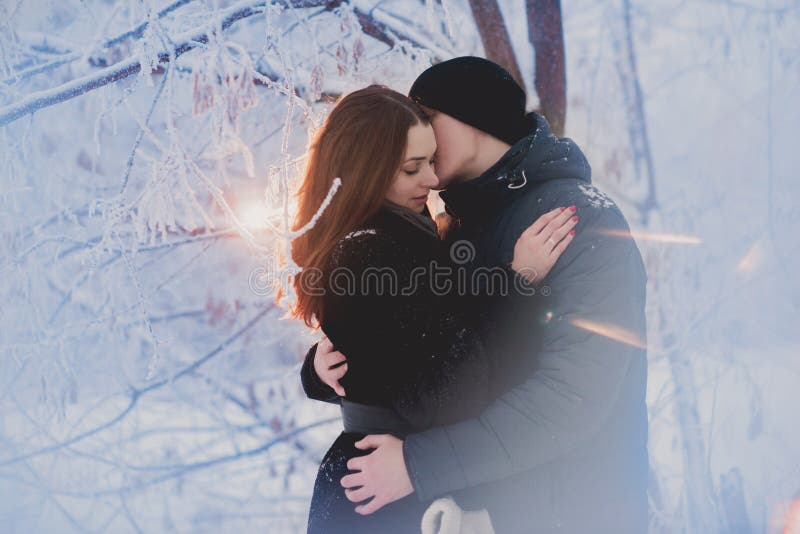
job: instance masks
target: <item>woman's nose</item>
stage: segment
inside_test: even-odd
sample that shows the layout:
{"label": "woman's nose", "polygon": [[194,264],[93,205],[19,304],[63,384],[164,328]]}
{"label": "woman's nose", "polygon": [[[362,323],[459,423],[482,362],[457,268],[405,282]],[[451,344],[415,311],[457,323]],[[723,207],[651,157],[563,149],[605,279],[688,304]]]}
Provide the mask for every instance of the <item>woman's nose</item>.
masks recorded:
{"label": "woman's nose", "polygon": [[433,188],[439,185],[439,181],[438,177],[434,172],[433,168],[429,168],[424,176],[424,180],[423,184],[427,187]]}

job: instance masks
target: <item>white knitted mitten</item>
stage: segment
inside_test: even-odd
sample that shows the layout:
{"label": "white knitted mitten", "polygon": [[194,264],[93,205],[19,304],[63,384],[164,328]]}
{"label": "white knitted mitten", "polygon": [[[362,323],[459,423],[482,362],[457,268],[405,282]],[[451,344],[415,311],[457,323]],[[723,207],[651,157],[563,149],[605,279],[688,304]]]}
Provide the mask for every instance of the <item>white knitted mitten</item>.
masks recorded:
{"label": "white knitted mitten", "polygon": [[442,497],[432,503],[425,512],[422,519],[421,528],[422,534],[494,534],[494,530],[487,510],[465,511],[450,497]]}

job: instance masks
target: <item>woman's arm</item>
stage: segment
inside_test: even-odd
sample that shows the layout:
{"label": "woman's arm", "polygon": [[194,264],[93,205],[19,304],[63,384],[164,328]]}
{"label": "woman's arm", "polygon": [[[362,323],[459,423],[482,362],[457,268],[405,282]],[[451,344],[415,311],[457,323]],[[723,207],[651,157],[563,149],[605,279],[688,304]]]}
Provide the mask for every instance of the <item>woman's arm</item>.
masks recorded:
{"label": "woman's arm", "polygon": [[[488,360],[478,336],[469,326],[468,310],[451,297],[434,295],[430,290],[429,277],[412,277],[413,272],[420,260],[384,231],[364,233],[343,241],[333,257],[338,259],[332,267],[355,282],[355,291],[326,294],[324,328],[336,346],[348,359],[348,373],[340,380],[351,401],[388,404],[417,429],[457,421],[478,411],[488,400]],[[368,273],[385,275],[384,284],[368,283]]]}
{"label": "woman's arm", "polygon": [[407,306],[397,303],[403,317],[414,317],[414,321],[398,324],[394,332],[397,337],[416,336],[417,343],[406,348],[414,354],[407,354],[399,347],[390,353],[394,359],[412,361],[395,390],[394,409],[416,428],[429,428],[433,426],[454,423],[479,414],[489,401],[490,380],[489,358],[481,338],[469,324],[472,319],[457,305],[458,298],[449,299],[439,298],[430,305]]}
{"label": "woman's arm", "polygon": [[301,380],[304,391],[308,398],[340,405],[340,398],[332,388],[323,382],[317,374],[314,368],[314,363],[318,345],[316,342],[309,350],[306,355],[301,370]]}

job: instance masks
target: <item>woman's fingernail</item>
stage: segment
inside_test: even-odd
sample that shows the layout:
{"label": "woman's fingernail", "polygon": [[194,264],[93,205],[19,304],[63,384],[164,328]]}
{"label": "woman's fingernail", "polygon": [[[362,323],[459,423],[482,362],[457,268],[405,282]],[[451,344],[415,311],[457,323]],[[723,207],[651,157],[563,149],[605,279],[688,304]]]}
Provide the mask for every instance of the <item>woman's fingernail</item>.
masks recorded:
{"label": "woman's fingernail", "polygon": [[574,205],[572,206],[570,206],[570,210],[574,212],[576,211],[576,206]]}
{"label": "woman's fingernail", "polygon": [[567,207],[562,207],[559,209],[563,212],[566,208]]}
{"label": "woman's fingernail", "polygon": [[574,231],[576,230],[571,230],[570,233],[571,236],[574,236],[576,232]]}
{"label": "woman's fingernail", "polygon": [[579,219],[579,217],[577,216],[573,216],[571,219],[572,221],[577,222]]}

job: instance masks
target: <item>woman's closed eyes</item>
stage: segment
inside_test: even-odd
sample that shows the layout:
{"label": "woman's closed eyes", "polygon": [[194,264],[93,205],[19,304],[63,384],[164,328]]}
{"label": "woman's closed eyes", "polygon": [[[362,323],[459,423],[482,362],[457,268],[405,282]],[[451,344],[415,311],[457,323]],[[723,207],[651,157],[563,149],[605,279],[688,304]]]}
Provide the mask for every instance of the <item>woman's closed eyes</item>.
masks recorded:
{"label": "woman's closed eyes", "polygon": [[[418,167],[415,168],[410,170],[404,169],[404,172],[409,175],[414,175],[419,173],[420,168]],[[435,163],[436,159],[432,158],[429,162],[432,167]]]}

